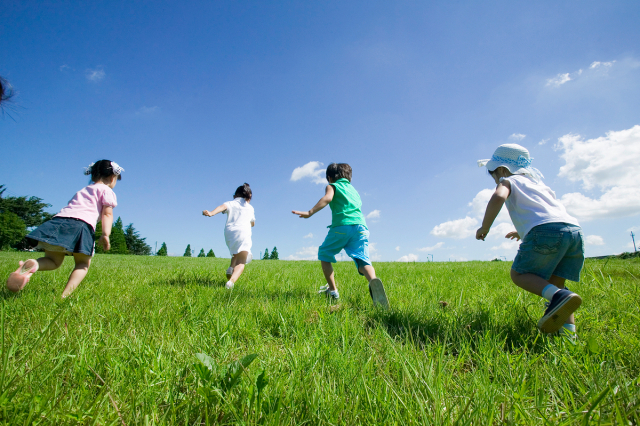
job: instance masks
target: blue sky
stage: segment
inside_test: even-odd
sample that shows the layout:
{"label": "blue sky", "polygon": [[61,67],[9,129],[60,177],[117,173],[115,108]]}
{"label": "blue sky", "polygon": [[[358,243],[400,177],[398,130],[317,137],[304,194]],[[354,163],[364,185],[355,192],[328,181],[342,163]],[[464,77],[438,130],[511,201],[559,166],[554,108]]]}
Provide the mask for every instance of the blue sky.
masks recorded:
{"label": "blue sky", "polygon": [[640,115],[640,51],[640,3],[627,1],[499,2],[195,2],[94,2],[79,4],[55,2],[5,1],[1,10],[0,74],[13,83],[18,95],[0,123],[0,181],[12,194],[40,196],[59,210],[86,181],[81,169],[101,157],[116,161],[127,170],[116,189],[119,201],[115,214],[132,223],[151,244],[166,242],[170,253],[181,255],[187,244],[228,256],[223,237],[224,215],[206,219],[200,213],[230,199],[236,187],[244,182],[252,184],[257,221],[254,231],[254,254],[277,245],[281,258],[313,258],[330,222],[329,208],[306,221],[289,212],[311,208],[324,192],[314,177],[330,162],[349,162],[354,170],[352,182],[361,195],[371,234],[372,256],[374,260],[447,260],[513,258],[518,247],[500,237],[510,228],[504,214],[485,243],[473,239],[493,182],[475,161],[489,156],[501,143],[518,142],[529,149],[546,182],[580,220],[587,238],[587,256],[629,251],[631,229],[640,232]]}

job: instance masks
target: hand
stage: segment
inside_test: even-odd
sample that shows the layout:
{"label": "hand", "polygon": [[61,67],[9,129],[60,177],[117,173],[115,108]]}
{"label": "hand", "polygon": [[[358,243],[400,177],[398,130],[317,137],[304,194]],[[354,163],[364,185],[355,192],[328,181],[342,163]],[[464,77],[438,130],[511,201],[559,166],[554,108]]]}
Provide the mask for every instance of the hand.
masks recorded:
{"label": "hand", "polygon": [[211,213],[209,211],[205,210],[201,213],[205,216],[211,217]]}
{"label": "hand", "polygon": [[301,218],[309,218],[312,216],[310,212],[311,211],[302,212],[304,211],[292,211],[293,214],[297,215]]}
{"label": "hand", "polygon": [[484,241],[486,237],[489,232],[489,229],[485,229],[483,226],[476,231],[476,239],[478,240],[482,240]]}
{"label": "hand", "polygon": [[516,239],[519,241],[521,238],[517,232],[515,231],[511,232],[510,232],[504,237],[510,239],[512,239],[510,240]]}
{"label": "hand", "polygon": [[98,244],[102,245],[105,251],[109,251],[110,249],[110,243],[109,236],[105,235],[102,235],[99,240],[98,243]]}

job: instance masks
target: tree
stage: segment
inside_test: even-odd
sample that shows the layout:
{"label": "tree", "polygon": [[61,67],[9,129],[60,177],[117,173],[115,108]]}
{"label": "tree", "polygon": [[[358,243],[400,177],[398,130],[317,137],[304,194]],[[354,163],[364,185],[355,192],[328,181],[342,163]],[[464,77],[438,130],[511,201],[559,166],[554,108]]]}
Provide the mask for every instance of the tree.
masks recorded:
{"label": "tree", "polygon": [[112,231],[110,237],[111,250],[107,253],[114,254],[128,254],[127,244],[123,227],[123,223],[120,217],[118,218],[112,227]]}
{"label": "tree", "polygon": [[267,250],[266,248],[262,259],[265,260],[269,260],[269,256],[268,247]]}
{"label": "tree", "polygon": [[168,252],[167,247],[165,242],[163,242],[160,249],[157,251],[156,255],[159,256],[167,256]]}
{"label": "tree", "polygon": [[0,215],[0,249],[7,249],[23,240],[27,232],[24,221],[16,214],[12,212],[2,212]]}
{"label": "tree", "polygon": [[11,212],[15,214],[23,221],[27,228],[35,227],[52,218],[53,214],[44,211],[45,208],[51,207],[50,204],[44,203],[42,199],[34,196],[27,198],[26,196],[20,197],[9,197],[3,198],[3,195],[6,190],[5,186],[0,184],[0,213]]}
{"label": "tree", "polygon": [[277,249],[278,248],[274,247],[269,258],[271,260],[279,260]]}
{"label": "tree", "polygon": [[206,257],[205,253],[203,248],[202,248],[197,257]]}
{"label": "tree", "polygon": [[134,228],[131,222],[124,231],[125,238],[127,249],[130,254],[137,255],[151,255],[152,249],[146,242],[146,238],[142,238],[139,234]]}
{"label": "tree", "polygon": [[207,257],[215,258],[215,255],[212,249],[210,249],[206,256]]}
{"label": "tree", "polygon": [[192,255],[190,245],[189,243],[188,245],[183,256],[186,257],[191,257]]}

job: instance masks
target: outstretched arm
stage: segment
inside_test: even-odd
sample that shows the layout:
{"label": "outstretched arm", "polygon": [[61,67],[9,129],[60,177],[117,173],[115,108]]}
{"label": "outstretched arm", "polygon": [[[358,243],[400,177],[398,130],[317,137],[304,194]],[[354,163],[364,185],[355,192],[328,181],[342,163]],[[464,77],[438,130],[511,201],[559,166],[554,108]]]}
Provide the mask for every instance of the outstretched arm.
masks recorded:
{"label": "outstretched arm", "polygon": [[314,214],[321,210],[332,201],[335,191],[332,185],[327,185],[325,192],[325,194],[317,203],[311,210],[305,212],[303,211],[292,211],[293,214],[297,215],[301,218],[309,218]]}
{"label": "outstretched arm", "polygon": [[510,194],[510,183],[505,180],[499,183],[487,206],[481,228],[476,231],[476,240],[484,240],[488,233],[495,219],[499,213],[504,203]]}
{"label": "outstretched arm", "polygon": [[210,217],[214,216],[219,213],[226,211],[227,209],[226,204],[225,206],[224,204],[217,207],[212,211],[211,211],[204,210],[202,215]]}
{"label": "outstretched arm", "polygon": [[102,210],[101,218],[102,226],[102,234],[99,240],[99,242],[103,247],[105,251],[110,251],[110,236],[112,228],[113,220],[113,208],[104,206]]}

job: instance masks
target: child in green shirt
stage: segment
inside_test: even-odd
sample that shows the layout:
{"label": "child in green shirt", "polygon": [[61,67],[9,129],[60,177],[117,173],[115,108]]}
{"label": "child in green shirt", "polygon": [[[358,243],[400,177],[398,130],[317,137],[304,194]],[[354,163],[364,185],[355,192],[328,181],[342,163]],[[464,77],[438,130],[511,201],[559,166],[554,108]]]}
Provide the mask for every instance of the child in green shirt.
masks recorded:
{"label": "child in green shirt", "polygon": [[327,283],[319,292],[336,299],[340,297],[336,286],[332,264],[336,262],[335,256],[343,249],[354,261],[358,272],[368,280],[370,293],[374,303],[388,310],[388,302],[382,282],[377,278],[369,257],[368,241],[369,233],[361,208],[362,203],[359,194],[351,184],[352,168],[346,163],[331,163],[326,170],[326,177],[329,183],[325,190],[325,194],[310,211],[292,211],[292,213],[306,219],[324,208],[328,203],[332,212],[332,221],[328,235],[319,249],[318,255]]}

